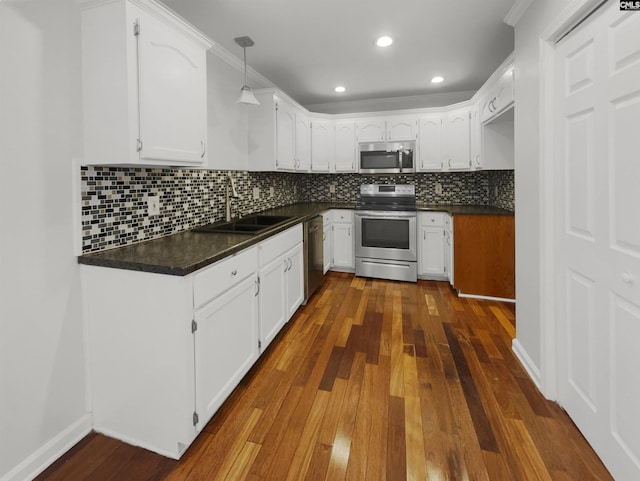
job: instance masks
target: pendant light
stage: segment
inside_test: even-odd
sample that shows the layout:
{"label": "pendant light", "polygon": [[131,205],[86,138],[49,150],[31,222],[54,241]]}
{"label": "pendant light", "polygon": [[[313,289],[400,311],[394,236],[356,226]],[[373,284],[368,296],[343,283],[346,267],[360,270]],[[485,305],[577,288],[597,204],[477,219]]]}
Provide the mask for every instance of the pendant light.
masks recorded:
{"label": "pendant light", "polygon": [[236,103],[255,105],[259,105],[259,103],[251,89],[247,84],[247,69],[246,52],[246,48],[254,45],[253,40],[247,36],[239,37],[234,39],[237,44],[243,48],[244,58],[244,86],[242,87],[240,96]]}

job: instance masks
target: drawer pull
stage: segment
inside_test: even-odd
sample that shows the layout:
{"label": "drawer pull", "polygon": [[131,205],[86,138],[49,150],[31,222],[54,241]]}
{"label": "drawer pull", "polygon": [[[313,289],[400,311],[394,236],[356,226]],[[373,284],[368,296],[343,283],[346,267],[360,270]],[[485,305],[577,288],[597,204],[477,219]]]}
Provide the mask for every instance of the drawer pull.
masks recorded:
{"label": "drawer pull", "polygon": [[236,276],[238,271],[237,270],[233,270],[231,273],[232,276]]}

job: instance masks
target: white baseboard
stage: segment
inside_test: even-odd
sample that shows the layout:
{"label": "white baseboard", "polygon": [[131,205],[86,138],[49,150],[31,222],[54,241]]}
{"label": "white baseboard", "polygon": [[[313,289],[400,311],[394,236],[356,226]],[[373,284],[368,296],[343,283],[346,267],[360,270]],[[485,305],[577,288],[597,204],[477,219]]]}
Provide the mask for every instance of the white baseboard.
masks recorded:
{"label": "white baseboard", "polygon": [[0,479],[0,481],[30,481],[42,472],[84,437],[92,431],[92,419],[90,414],[86,414],[64,430],[28,457]]}
{"label": "white baseboard", "polygon": [[505,302],[510,303],[514,303],[517,301],[515,299],[507,298],[495,297],[479,295],[471,294],[466,294],[461,292],[457,292],[459,297],[469,298],[480,299],[492,301]]}
{"label": "white baseboard", "polygon": [[512,350],[523,367],[538,389],[542,392],[541,385],[541,374],[539,369],[533,362],[530,357],[516,338],[512,342]]}

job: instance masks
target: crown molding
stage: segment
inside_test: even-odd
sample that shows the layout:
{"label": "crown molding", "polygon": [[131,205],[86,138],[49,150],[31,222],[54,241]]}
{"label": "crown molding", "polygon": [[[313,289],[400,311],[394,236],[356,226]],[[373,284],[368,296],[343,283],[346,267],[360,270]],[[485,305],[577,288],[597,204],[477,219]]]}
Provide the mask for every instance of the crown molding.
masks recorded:
{"label": "crown molding", "polygon": [[528,8],[532,2],[532,0],[517,0],[504,18],[504,22],[509,26],[514,27]]}

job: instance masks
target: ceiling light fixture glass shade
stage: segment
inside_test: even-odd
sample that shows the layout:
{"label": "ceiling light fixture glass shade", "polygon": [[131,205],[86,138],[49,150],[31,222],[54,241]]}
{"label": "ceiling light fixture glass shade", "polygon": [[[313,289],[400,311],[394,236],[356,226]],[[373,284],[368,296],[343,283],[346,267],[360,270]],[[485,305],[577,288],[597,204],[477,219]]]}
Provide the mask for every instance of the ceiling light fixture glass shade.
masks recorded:
{"label": "ceiling light fixture glass shade", "polygon": [[436,76],[431,79],[432,84],[433,83],[439,83],[443,82],[444,78],[441,76]]}
{"label": "ceiling light fixture glass shade", "polygon": [[343,86],[339,86],[335,87],[334,91],[338,93],[342,93],[346,91],[346,88]]}
{"label": "ceiling light fixture glass shade", "polygon": [[386,47],[390,46],[393,42],[392,38],[388,36],[382,36],[376,40],[376,45],[380,47]]}
{"label": "ceiling light fixture glass shade", "polygon": [[239,37],[234,39],[237,44],[243,48],[244,60],[244,84],[241,90],[240,96],[236,102],[237,103],[253,105],[259,105],[260,103],[256,98],[252,90],[247,84],[247,69],[246,52],[246,48],[254,45],[254,43],[250,37],[245,36],[243,37]]}

